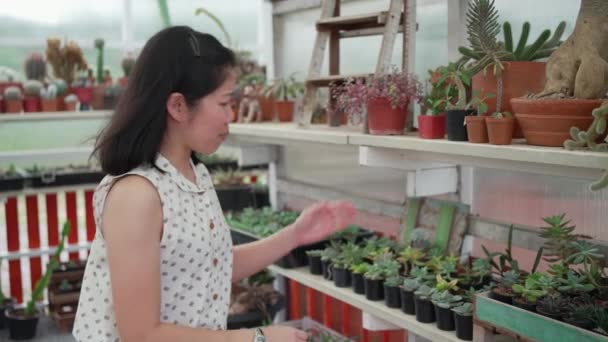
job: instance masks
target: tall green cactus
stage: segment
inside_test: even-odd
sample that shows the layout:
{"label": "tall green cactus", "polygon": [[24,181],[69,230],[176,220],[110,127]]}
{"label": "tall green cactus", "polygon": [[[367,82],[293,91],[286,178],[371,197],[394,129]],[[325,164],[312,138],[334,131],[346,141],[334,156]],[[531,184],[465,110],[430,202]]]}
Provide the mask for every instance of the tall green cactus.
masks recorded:
{"label": "tall green cactus", "polygon": [[52,275],[54,271],[59,265],[59,258],[64,248],[66,238],[69,234],[70,230],[70,222],[65,222],[62,229],[60,241],[55,252],[51,257],[47,268],[45,273],[42,278],[38,281],[30,299],[26,305],[25,312],[25,316],[31,316],[35,314],[36,310],[36,303],[43,299],[43,294],[49,283]]}
{"label": "tall green cactus", "polygon": [[104,80],[104,75],[103,71],[104,63],[104,48],[105,42],[103,39],[99,38],[97,40],[96,38],[94,44],[97,51],[97,71],[96,69],[97,76],[96,76],[98,84],[102,84]]}
{"label": "tall green cactus", "polygon": [[[504,41],[499,43],[506,53],[503,60],[508,61],[534,61],[540,59],[549,57],[562,43],[561,39],[566,27],[566,22],[563,21],[559,23],[552,35],[549,29],[544,30],[536,39],[532,44],[528,44],[528,40],[530,32],[531,26],[529,22],[525,22],[522,26],[522,32],[515,47],[513,38],[511,25],[508,21],[503,24],[503,33]],[[460,47],[459,52],[464,56],[476,61],[482,59],[485,55],[482,51],[478,51],[464,47]]]}

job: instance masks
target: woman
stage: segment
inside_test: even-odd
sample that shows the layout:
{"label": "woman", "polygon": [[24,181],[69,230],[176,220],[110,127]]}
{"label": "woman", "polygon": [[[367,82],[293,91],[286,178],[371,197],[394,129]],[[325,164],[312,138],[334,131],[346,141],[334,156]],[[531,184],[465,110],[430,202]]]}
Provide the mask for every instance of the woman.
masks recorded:
{"label": "woman", "polygon": [[306,341],[306,333],[289,327],[269,327],[261,329],[225,331],[232,283],[256,273],[297,246],[314,242],[350,224],[355,214],[353,206],[346,202],[319,203],[304,211],[295,223],[266,239],[234,248],[210,176],[202,164],[194,164],[191,157],[194,152],[209,154],[216,150],[228,134],[228,124],[234,116],[230,104],[236,82],[234,54],[209,35],[196,32],[187,27],[171,27],[158,33],[147,42],[134,68],[126,89],[110,122],[97,139],[95,151],[103,169],[108,175],[97,188],[94,201],[97,230],[88,261],[73,333],[78,341],[244,341]]}

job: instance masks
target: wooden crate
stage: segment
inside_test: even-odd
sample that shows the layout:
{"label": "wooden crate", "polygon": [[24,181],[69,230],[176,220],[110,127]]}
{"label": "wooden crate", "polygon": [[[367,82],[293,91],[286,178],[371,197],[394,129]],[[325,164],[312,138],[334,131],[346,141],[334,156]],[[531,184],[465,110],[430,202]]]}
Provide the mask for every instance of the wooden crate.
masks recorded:
{"label": "wooden crate", "polygon": [[495,300],[488,297],[488,292],[476,296],[475,311],[475,319],[477,323],[488,330],[493,327],[497,331],[517,338],[521,340],[528,341],[567,342],[578,341],[582,342],[607,341],[608,337],[599,334],[591,331],[582,329],[566,323],[556,320],[510,305]]}

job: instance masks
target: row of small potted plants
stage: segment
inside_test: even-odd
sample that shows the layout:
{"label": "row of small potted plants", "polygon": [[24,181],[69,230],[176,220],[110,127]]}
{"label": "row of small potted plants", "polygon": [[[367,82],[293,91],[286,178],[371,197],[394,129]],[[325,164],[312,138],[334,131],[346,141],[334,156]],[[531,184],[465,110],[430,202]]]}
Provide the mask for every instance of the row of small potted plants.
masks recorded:
{"label": "row of small potted plants", "polygon": [[[562,215],[543,218],[547,226],[542,228],[540,236],[546,240],[544,246],[538,251],[535,264],[530,273],[521,270],[518,262],[512,255],[510,246],[512,230],[509,239],[509,243],[505,252],[486,252],[489,257],[493,258],[492,266],[500,276],[498,283],[490,292],[490,297],[504,303],[585,329],[608,336],[608,278],[605,272],[606,259],[597,246],[589,242],[589,237],[574,233],[575,226]],[[542,257],[549,265],[547,272],[538,272],[537,267]]]}
{"label": "row of small potted plants", "polygon": [[438,248],[433,248],[423,232],[415,231],[410,243],[403,245],[389,239],[375,237],[358,244],[352,241],[339,243],[335,242],[327,248],[307,252],[309,259],[309,269],[312,274],[322,275],[326,280],[332,280],[337,287],[351,287],[355,293],[363,295],[370,301],[383,300],[389,308],[400,308],[406,314],[415,315],[418,321],[424,323],[436,323],[439,329],[449,331],[456,330],[456,335],[461,339],[472,340],[472,296],[491,282],[489,259],[477,259],[471,264],[459,264],[457,257],[445,256]]}

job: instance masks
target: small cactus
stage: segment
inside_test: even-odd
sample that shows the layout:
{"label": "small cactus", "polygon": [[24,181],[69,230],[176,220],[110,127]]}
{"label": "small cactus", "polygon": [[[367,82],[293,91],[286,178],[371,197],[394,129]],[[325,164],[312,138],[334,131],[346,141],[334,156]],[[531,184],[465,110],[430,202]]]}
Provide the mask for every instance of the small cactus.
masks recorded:
{"label": "small cactus", "polygon": [[22,100],[23,96],[21,89],[15,86],[8,86],[4,91],[4,97],[6,101],[17,101]]}
{"label": "small cactus", "polygon": [[29,80],[24,83],[24,93],[26,97],[39,97],[42,89],[43,89],[43,83],[37,80]]}
{"label": "small cactus", "polygon": [[57,97],[58,89],[57,85],[55,84],[51,84],[45,89],[46,88],[41,89],[40,94],[41,99],[50,100],[54,99]]}
{"label": "small cactus", "polygon": [[121,64],[124,74],[125,77],[128,77],[135,64],[135,59],[131,57],[124,57]]}
{"label": "small cactus", "polygon": [[57,90],[57,96],[62,96],[66,94],[67,90],[67,83],[62,79],[57,79],[51,83],[56,86]]}
{"label": "small cactus", "polygon": [[37,53],[33,53],[25,60],[25,71],[27,79],[42,81],[46,78],[47,71],[46,70],[46,62],[43,55]]}
{"label": "small cactus", "polygon": [[69,94],[71,95],[66,96],[64,100],[65,103],[73,103],[78,101],[78,97],[74,94]]}

